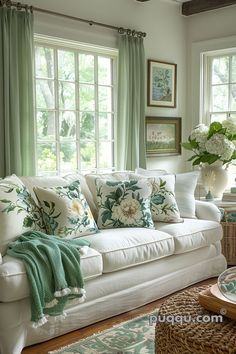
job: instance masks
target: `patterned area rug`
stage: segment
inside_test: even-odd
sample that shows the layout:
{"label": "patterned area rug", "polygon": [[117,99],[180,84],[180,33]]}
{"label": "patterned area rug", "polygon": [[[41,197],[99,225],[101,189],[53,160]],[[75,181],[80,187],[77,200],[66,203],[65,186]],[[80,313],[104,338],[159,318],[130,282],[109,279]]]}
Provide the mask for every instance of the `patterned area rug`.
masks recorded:
{"label": "patterned area rug", "polygon": [[106,354],[154,354],[154,350],[155,324],[151,325],[149,323],[149,316],[153,314],[156,315],[156,312],[151,314],[147,314],[119,324],[109,329],[93,335],[55,351],[51,351],[47,354],[95,354],[99,353]]}

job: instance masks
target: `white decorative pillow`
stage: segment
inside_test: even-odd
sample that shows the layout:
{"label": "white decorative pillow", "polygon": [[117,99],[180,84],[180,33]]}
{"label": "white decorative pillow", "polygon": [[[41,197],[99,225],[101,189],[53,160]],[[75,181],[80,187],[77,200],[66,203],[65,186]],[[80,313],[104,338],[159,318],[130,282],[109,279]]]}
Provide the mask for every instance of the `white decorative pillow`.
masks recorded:
{"label": "white decorative pillow", "polygon": [[137,227],[155,228],[152,220],[150,208],[150,198],[152,190],[152,186],[147,180],[108,181],[98,178],[96,179],[97,195],[97,202],[99,210],[98,215],[98,228]]}
{"label": "white decorative pillow", "polygon": [[175,193],[176,199],[180,212],[181,217],[192,218],[196,218],[195,203],[195,196],[194,194],[196,187],[199,175],[199,171],[192,171],[194,172],[189,172],[176,174]]}
{"label": "white decorative pillow", "polygon": [[[176,179],[175,186],[175,196],[181,217],[186,218],[184,217],[191,218],[196,218],[195,211],[195,197],[194,193],[196,188],[197,182],[199,175],[199,171],[190,171],[192,172],[181,173],[175,174]],[[162,170],[147,170],[139,169],[139,173],[141,177],[145,175],[146,176],[158,177],[164,174],[159,172]]]}
{"label": "white decorative pillow", "polygon": [[63,237],[74,238],[90,234],[96,233],[98,230],[92,214],[86,200],[81,192],[79,181],[73,181],[70,185],[47,188],[34,187],[34,191],[42,208],[43,221],[44,220],[46,229],[48,234],[56,235]]}
{"label": "white decorative pillow", "polygon": [[0,180],[0,246],[0,253],[5,254],[7,247],[10,242],[14,240],[24,232],[31,229],[43,229],[43,224],[41,217],[40,211],[26,187],[20,180],[17,176],[13,175]]}

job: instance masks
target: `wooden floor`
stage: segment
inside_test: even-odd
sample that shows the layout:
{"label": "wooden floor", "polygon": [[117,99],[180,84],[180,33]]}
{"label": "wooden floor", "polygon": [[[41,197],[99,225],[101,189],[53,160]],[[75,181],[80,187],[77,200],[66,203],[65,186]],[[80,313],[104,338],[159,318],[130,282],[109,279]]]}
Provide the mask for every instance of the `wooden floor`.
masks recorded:
{"label": "wooden floor", "polygon": [[[83,338],[91,335],[98,332],[108,329],[114,325],[133,318],[140,315],[154,311],[156,308],[160,307],[161,304],[168,296],[167,297],[157,300],[149,304],[134,310],[125,313],[111,318],[83,328],[45,342],[28,347],[23,350],[21,354],[47,354],[51,350],[59,349],[60,347],[68,345]],[[195,286],[206,285],[215,283],[217,278],[212,278],[193,285]],[[194,286],[188,287],[190,288]]]}

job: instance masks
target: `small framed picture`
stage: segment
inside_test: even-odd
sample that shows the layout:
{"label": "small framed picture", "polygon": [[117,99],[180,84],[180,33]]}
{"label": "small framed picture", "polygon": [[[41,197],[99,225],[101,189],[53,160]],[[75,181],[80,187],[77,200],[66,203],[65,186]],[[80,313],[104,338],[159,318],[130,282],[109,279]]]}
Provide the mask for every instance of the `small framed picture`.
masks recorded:
{"label": "small framed picture", "polygon": [[160,117],[146,117],[146,155],[150,157],[152,156],[156,156],[181,155],[181,117],[174,118]]}
{"label": "small framed picture", "polygon": [[170,107],[176,107],[176,93],[177,71],[177,64],[170,63],[151,60],[148,60],[148,97],[147,101],[149,106]]}

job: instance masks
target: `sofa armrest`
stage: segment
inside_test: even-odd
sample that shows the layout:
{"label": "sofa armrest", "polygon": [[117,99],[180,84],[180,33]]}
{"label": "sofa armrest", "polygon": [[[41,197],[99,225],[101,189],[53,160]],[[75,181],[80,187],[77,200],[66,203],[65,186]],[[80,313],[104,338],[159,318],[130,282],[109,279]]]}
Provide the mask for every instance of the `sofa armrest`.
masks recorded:
{"label": "sofa armrest", "polygon": [[217,206],[213,203],[205,201],[203,201],[195,200],[196,214],[196,215],[198,219],[202,219],[220,222],[221,220],[221,213]]}

